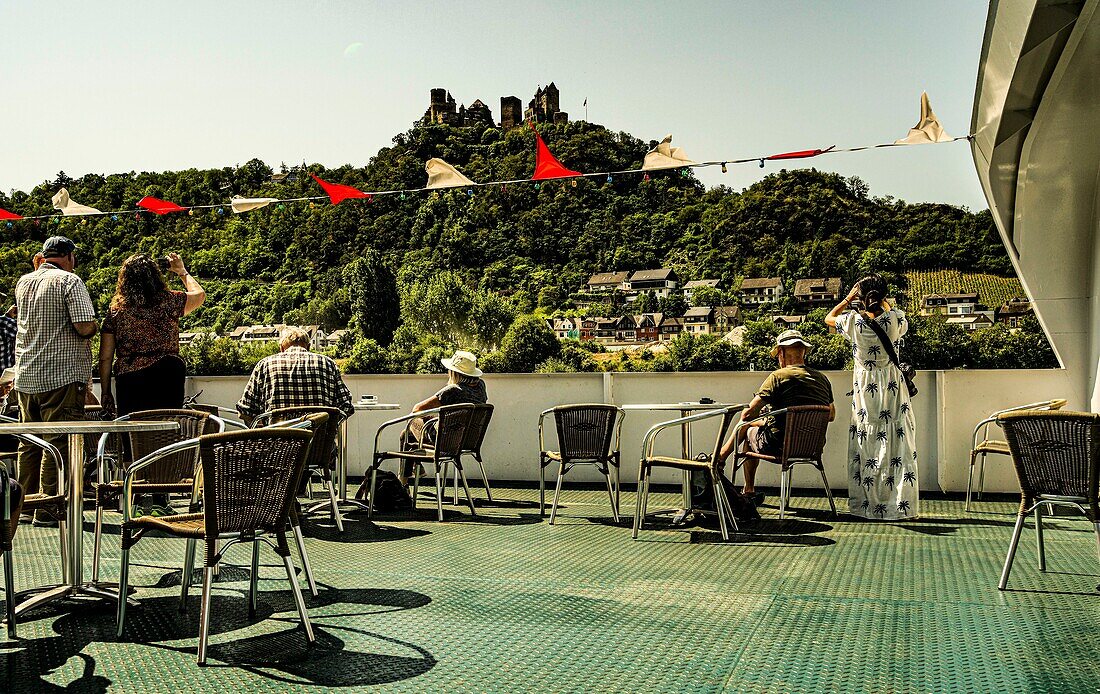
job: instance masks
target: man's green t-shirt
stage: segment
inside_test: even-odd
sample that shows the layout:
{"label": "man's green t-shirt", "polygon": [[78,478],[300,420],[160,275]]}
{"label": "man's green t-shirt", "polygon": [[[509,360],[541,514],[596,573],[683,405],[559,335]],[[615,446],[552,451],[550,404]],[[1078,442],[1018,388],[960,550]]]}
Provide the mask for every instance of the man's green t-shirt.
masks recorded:
{"label": "man's green t-shirt", "polygon": [[[801,405],[827,405],[834,402],[830,383],[823,373],[803,365],[782,367],[769,375],[755,394],[767,404],[770,411]],[[779,445],[783,442],[785,414],[777,417],[769,417],[765,426],[768,442],[774,445]]]}

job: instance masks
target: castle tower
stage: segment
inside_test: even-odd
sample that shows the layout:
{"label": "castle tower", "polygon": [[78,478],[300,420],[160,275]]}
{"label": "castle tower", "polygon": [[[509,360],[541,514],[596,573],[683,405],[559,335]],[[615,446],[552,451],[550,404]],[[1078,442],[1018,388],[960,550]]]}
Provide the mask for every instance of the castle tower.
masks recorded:
{"label": "castle tower", "polygon": [[444,88],[435,88],[430,90],[430,104],[428,109],[423,116],[422,122],[426,124],[435,123],[453,123],[456,118],[456,103],[449,91]]}
{"label": "castle tower", "polygon": [[515,127],[522,124],[523,120],[522,102],[517,96],[507,96],[500,99],[501,109],[501,117],[500,126],[505,129]]}
{"label": "castle tower", "polygon": [[552,81],[543,92],[543,106],[544,114],[547,120],[553,119],[555,114],[559,111],[559,91]]}

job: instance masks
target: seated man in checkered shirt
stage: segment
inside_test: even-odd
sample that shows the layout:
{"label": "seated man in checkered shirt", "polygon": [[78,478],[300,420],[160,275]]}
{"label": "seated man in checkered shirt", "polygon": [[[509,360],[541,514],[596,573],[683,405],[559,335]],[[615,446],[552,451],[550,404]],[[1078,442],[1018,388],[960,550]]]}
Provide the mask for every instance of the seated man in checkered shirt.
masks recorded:
{"label": "seated man in checkered shirt", "polygon": [[291,406],[320,406],[337,408],[348,418],[354,411],[350,392],[343,382],[338,366],[330,357],[309,351],[310,340],[308,334],[299,328],[289,327],[280,336],[280,353],[262,359],[254,369],[237,408],[243,420],[250,424],[255,417],[267,411]]}

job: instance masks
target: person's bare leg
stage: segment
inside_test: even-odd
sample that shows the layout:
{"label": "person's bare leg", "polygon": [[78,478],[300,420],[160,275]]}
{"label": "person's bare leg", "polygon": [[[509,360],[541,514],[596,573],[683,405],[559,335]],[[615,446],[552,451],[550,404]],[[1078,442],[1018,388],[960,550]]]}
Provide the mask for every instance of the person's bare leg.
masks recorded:
{"label": "person's bare leg", "polygon": [[[759,462],[757,459],[749,457],[744,460],[743,468],[744,478],[744,484],[741,492],[747,495],[755,494],[755,477]],[[739,445],[751,450],[750,440],[755,440],[749,437],[751,436],[755,437],[758,427],[748,427],[742,432],[743,440],[739,442]]]}

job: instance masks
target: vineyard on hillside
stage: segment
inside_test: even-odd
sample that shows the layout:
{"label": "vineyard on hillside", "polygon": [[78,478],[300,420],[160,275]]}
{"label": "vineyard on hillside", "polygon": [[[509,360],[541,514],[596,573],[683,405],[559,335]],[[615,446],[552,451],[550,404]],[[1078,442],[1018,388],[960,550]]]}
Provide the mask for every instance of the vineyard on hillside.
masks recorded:
{"label": "vineyard on hillside", "polygon": [[918,310],[922,297],[932,294],[978,292],[980,302],[992,310],[997,308],[1010,298],[1026,296],[1018,278],[979,273],[967,273],[956,270],[939,270],[937,271],[910,271],[905,273],[906,281],[907,309],[911,311]]}

